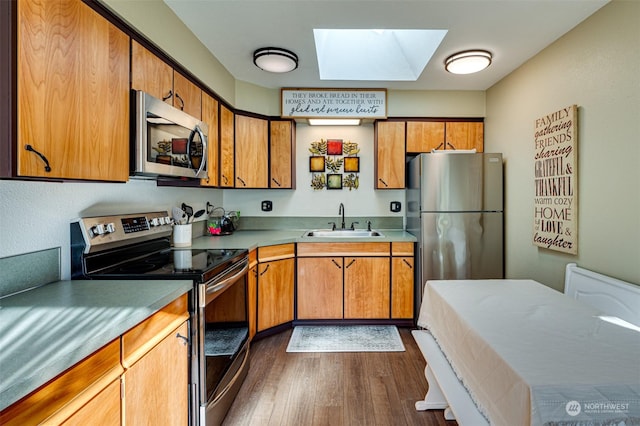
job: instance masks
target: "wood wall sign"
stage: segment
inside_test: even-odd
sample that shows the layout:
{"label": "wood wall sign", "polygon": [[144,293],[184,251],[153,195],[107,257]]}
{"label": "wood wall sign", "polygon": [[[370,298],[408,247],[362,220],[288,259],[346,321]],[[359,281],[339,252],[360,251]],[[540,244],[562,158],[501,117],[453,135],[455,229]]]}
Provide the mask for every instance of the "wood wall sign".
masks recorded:
{"label": "wood wall sign", "polygon": [[286,118],[358,118],[379,119],[386,118],[387,114],[386,95],[386,89],[314,89],[292,88],[281,88],[281,117]]}
{"label": "wood wall sign", "polygon": [[577,161],[578,134],[577,129],[577,105],[572,105],[536,119],[534,138],[535,147],[533,160],[534,164],[535,184],[533,238],[533,245],[575,255],[578,251]]}

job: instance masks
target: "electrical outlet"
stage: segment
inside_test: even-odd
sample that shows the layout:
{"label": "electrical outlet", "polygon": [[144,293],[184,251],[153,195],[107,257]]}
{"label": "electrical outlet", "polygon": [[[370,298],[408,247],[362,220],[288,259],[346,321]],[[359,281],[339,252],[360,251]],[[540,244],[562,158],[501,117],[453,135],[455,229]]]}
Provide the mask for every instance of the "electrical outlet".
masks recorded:
{"label": "electrical outlet", "polygon": [[393,212],[400,212],[401,210],[401,202],[396,201],[392,201],[391,203],[390,201],[390,211]]}
{"label": "electrical outlet", "polygon": [[261,210],[266,212],[271,211],[272,211],[273,206],[272,201],[266,200],[261,202]]}

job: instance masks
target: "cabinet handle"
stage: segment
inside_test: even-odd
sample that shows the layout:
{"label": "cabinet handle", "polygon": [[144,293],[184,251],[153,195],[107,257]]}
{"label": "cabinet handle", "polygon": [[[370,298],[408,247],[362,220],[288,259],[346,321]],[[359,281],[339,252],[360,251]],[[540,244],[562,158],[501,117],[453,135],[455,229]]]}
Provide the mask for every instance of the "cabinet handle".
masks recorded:
{"label": "cabinet handle", "polygon": [[180,110],[184,110],[185,103],[183,99],[181,98],[179,94],[175,93],[176,98],[180,101],[181,104],[180,109]]}
{"label": "cabinet handle", "polygon": [[444,143],[445,142],[442,142],[434,149],[437,150],[443,147]]}
{"label": "cabinet handle", "polygon": [[228,177],[227,179],[226,175],[223,174],[222,177],[224,181],[225,184],[228,184],[229,182]]}
{"label": "cabinet handle", "polygon": [[51,172],[51,168],[47,159],[43,154],[35,150],[31,145],[27,144],[26,146],[25,144],[25,149],[28,151],[34,152],[36,154],[43,160],[45,164],[45,168],[44,168],[46,172]]}
{"label": "cabinet handle", "polygon": [[237,176],[237,180],[239,180],[242,184],[242,185],[246,187],[247,186],[245,182],[242,178],[238,177]]}
{"label": "cabinet handle", "polygon": [[269,268],[270,265],[268,264],[264,270],[264,271],[261,272],[260,275],[261,276],[267,272]]}
{"label": "cabinet handle", "polygon": [[274,178],[272,178],[272,181],[276,183],[275,184],[279,187],[282,185]]}
{"label": "cabinet handle", "polygon": [[168,90],[170,91],[168,92],[167,96],[163,97],[162,100],[165,101],[173,97],[173,93],[172,90]]}
{"label": "cabinet handle", "polygon": [[340,264],[333,259],[332,260],[332,261],[336,266],[339,270],[340,269],[342,268]]}
{"label": "cabinet handle", "polygon": [[388,184],[381,178],[379,178],[379,181],[386,187],[388,187]]}
{"label": "cabinet handle", "polygon": [[353,265],[356,261],[356,259],[352,259],[351,262],[344,268],[346,269]]}
{"label": "cabinet handle", "polygon": [[456,150],[456,147],[452,144],[448,142],[447,141],[447,145],[453,149],[454,150]]}
{"label": "cabinet handle", "polygon": [[189,341],[187,337],[183,336],[179,333],[177,333],[176,336],[176,338],[181,339],[185,342],[183,343],[185,346],[187,345]]}
{"label": "cabinet handle", "polygon": [[406,259],[402,259],[405,264],[410,268],[412,269],[413,267]]}

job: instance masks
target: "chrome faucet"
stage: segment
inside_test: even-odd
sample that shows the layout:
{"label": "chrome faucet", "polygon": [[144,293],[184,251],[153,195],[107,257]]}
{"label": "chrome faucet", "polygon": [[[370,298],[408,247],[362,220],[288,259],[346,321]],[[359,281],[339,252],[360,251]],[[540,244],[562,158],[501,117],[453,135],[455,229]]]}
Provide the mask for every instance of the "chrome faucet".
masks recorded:
{"label": "chrome faucet", "polygon": [[337,214],[341,214],[341,220],[342,218],[341,225],[341,229],[345,229],[345,218],[344,207],[343,203],[340,203],[339,209],[339,213]]}

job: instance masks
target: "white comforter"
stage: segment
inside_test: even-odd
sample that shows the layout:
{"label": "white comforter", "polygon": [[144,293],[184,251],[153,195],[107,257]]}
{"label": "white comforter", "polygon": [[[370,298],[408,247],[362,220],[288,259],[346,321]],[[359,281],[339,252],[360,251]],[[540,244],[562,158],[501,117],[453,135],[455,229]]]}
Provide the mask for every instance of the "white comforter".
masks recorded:
{"label": "white comforter", "polygon": [[606,422],[622,419],[640,421],[640,332],[614,325],[599,318],[600,312],[532,280],[460,280],[456,281],[427,281],[417,325],[429,329],[459,377],[482,412],[495,425],[509,425],[576,424],[581,421],[592,421],[596,424],[618,424]]}

